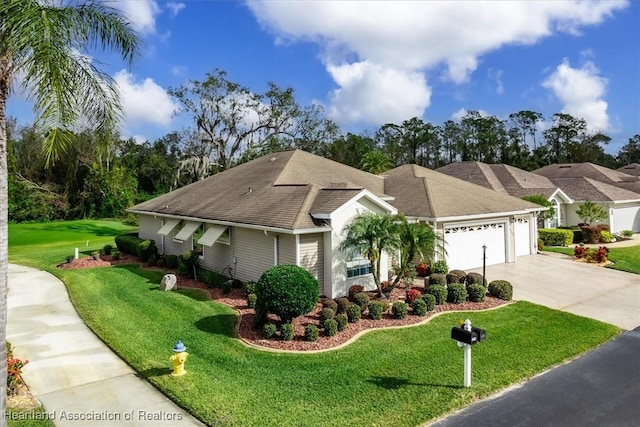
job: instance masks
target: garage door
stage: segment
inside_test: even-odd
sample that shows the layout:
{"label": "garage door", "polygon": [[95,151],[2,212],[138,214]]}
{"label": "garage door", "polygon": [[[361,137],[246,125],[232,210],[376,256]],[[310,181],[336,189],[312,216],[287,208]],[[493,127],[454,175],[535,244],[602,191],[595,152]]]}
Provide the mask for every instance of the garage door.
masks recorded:
{"label": "garage door", "polygon": [[531,255],[530,240],[530,228],[529,230],[530,222],[526,219],[517,219],[515,222],[515,240],[516,256]]}
{"label": "garage door", "polygon": [[613,222],[614,226],[612,232],[620,232],[623,230],[632,230],[635,232],[640,232],[640,206],[630,206],[626,207],[622,207],[613,209]]}
{"label": "garage door", "polygon": [[445,227],[445,246],[447,253],[446,259],[450,269],[460,269],[464,270],[483,266],[483,251],[482,246],[486,244],[486,265],[490,265],[502,263],[506,261],[505,239],[506,233],[506,223],[504,222],[467,226],[460,225],[453,227]]}

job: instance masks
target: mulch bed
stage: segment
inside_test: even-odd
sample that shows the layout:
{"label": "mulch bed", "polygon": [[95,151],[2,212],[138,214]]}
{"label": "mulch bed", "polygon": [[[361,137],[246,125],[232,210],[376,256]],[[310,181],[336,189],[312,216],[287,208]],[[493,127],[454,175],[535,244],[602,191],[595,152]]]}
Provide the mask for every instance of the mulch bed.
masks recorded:
{"label": "mulch bed", "polygon": [[[324,336],[321,328],[319,339],[314,342],[304,341],[304,330],[307,325],[312,324],[320,327],[320,313],[323,305],[319,302],[311,312],[293,320],[295,338],[291,341],[285,341],[279,338],[266,340],[261,335],[262,330],[254,330],[252,324],[255,311],[247,306],[246,296],[243,289],[233,289],[225,296],[219,288],[209,288],[202,282],[183,277],[177,275],[177,284],[179,289],[202,289],[208,293],[211,300],[230,306],[238,312],[240,317],[237,327],[237,336],[250,345],[280,351],[320,351],[334,348],[347,342],[367,330],[409,326],[424,322],[428,319],[442,312],[484,310],[504,305],[509,302],[486,295],[484,302],[478,303],[467,302],[460,304],[453,304],[447,303],[436,306],[435,310],[422,317],[411,314],[411,307],[408,316],[404,319],[394,319],[390,313],[384,314],[382,320],[375,320],[364,318],[355,323],[348,323],[345,330],[332,337]],[[110,256],[102,256],[97,261],[90,257],[74,260],[70,263],[61,264],[57,267],[70,269],[103,267],[126,263],[137,263],[142,264],[136,257],[128,256],[116,261],[112,260]],[[402,284],[392,291],[389,302],[404,301],[406,289]],[[279,318],[274,315],[269,315],[268,321],[279,324]],[[165,268],[153,267],[171,273],[176,273]]]}

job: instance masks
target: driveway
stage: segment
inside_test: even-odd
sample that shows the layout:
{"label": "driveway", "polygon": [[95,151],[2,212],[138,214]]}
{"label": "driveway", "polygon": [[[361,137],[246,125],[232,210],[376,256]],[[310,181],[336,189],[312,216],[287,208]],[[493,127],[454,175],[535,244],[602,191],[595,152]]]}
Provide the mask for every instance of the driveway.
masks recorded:
{"label": "driveway", "polygon": [[[612,324],[626,330],[632,330],[640,325],[640,275],[633,274],[573,261],[570,257],[560,254],[547,253],[521,257],[514,263],[501,264],[486,267],[486,276],[488,281],[502,279],[510,281],[514,287],[514,300],[525,300],[552,308],[595,319]],[[482,274],[482,268],[472,270]]]}

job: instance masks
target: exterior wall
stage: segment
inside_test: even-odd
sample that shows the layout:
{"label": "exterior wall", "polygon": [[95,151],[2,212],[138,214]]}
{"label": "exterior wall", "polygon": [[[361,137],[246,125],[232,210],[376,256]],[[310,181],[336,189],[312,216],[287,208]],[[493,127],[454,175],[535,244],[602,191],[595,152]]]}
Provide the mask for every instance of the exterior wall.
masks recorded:
{"label": "exterior wall", "polygon": [[290,264],[297,265],[296,260],[296,236],[288,234],[280,234],[278,237],[278,264]]}
{"label": "exterior wall", "polygon": [[[200,265],[205,268],[211,270],[223,273],[228,276],[235,276],[235,271],[233,271],[233,249],[232,244],[215,243],[211,246],[203,245],[203,256],[200,261]],[[233,242],[234,229],[230,226],[231,242]]]}
{"label": "exterior wall", "polygon": [[[331,222],[332,230],[328,239],[331,249],[328,253],[331,257],[331,262],[325,262],[324,280],[325,284],[325,295],[332,298],[347,295],[349,287],[356,284],[364,286],[366,290],[373,290],[377,289],[372,274],[347,278],[347,270],[346,266],[347,256],[339,247],[345,235],[344,230],[345,225],[349,223],[352,218],[363,212],[370,211],[381,213],[386,213],[383,208],[366,199],[362,198],[348,206],[341,208],[335,218],[332,216]],[[380,276],[381,280],[386,280],[388,276],[388,257],[384,253],[381,259],[381,269]]]}
{"label": "exterior wall", "polygon": [[233,253],[235,264],[235,272],[234,277],[243,281],[257,281],[261,276],[263,272],[276,264],[274,257],[274,237],[278,235],[270,234],[266,236],[263,231],[237,227],[233,229],[232,237]]}
{"label": "exterior wall", "polygon": [[623,230],[631,230],[635,232],[640,232],[640,202],[627,205],[617,205],[611,209],[610,215],[611,223],[611,232],[620,232]]}
{"label": "exterior wall", "polygon": [[324,233],[315,233],[313,234],[303,234],[299,236],[299,265],[309,271],[313,276],[317,278],[320,286],[320,294],[324,294]]}
{"label": "exterior wall", "polygon": [[[575,226],[583,221],[575,214],[580,205],[584,202],[576,202],[567,206],[566,213],[566,226]],[[595,203],[603,208],[606,212],[610,212],[610,208],[609,204],[605,203]],[[610,219],[608,218],[593,224],[591,225],[602,224],[610,224]]]}
{"label": "exterior wall", "polygon": [[[175,229],[170,232],[167,236],[164,236],[164,243],[163,252],[164,254],[179,255],[187,251],[193,250],[192,238],[189,238],[183,241],[182,243],[174,240],[173,236],[178,233],[178,229],[179,225]],[[160,246],[158,246],[160,252],[162,250]]]}
{"label": "exterior wall", "polygon": [[158,232],[162,226],[163,222],[161,218],[156,218],[151,215],[139,215],[139,227],[138,236],[143,239],[148,240],[154,240],[159,252],[162,252],[162,236],[158,234]]}

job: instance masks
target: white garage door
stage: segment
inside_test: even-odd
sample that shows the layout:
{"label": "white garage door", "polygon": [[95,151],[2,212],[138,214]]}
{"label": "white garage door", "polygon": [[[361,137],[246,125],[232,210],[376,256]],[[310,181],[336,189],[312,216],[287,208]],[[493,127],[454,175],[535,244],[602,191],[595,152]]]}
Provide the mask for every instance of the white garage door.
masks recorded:
{"label": "white garage door", "polygon": [[611,232],[620,232],[623,230],[632,230],[635,232],[640,232],[640,206],[629,206],[627,207],[613,208],[613,222],[614,226]]}
{"label": "white garage door", "polygon": [[506,233],[506,222],[500,222],[498,223],[492,223],[468,226],[445,227],[445,246],[447,253],[446,259],[450,269],[460,269],[464,270],[483,266],[483,251],[482,246],[486,244],[486,265],[490,265],[502,263],[506,261],[505,239]]}
{"label": "white garage door", "polygon": [[516,256],[531,255],[530,240],[530,228],[529,230],[530,222],[526,219],[517,219],[515,222],[515,240]]}

